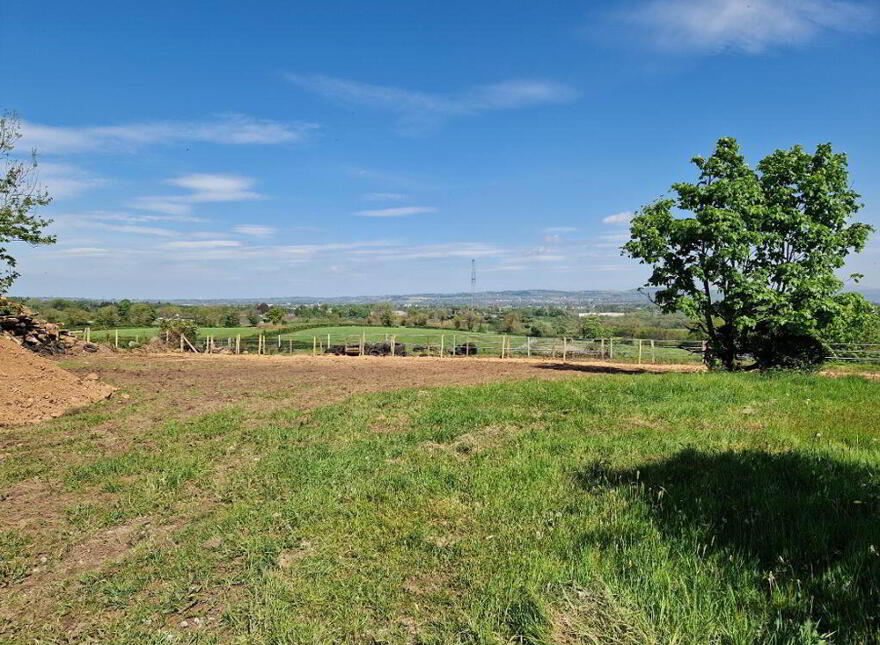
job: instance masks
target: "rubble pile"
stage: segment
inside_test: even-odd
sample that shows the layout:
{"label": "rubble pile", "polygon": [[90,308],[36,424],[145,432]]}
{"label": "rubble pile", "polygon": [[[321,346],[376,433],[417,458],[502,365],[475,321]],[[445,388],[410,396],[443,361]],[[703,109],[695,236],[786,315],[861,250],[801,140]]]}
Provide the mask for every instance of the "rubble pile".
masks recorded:
{"label": "rubble pile", "polygon": [[[406,344],[397,342],[393,343],[387,341],[374,343],[364,343],[363,354],[371,356],[437,356],[437,349],[425,345],[413,345],[408,349]],[[473,342],[467,342],[448,348],[443,352],[447,355],[462,356],[470,356],[479,354],[479,346]],[[326,354],[356,356],[361,355],[361,349],[359,344],[336,344],[328,347],[324,352]]]}
{"label": "rubble pile", "polygon": [[[394,356],[407,356],[406,347],[404,343],[392,343],[387,341],[376,343],[365,343],[363,349],[364,355],[377,356],[388,356],[392,355],[392,348]],[[355,356],[360,355],[360,346],[339,344],[330,346],[325,350],[325,354],[344,355]]]}
{"label": "rubble pile", "polygon": [[32,351],[46,355],[52,355],[68,353],[79,345],[85,351],[93,352],[98,350],[97,346],[88,343],[82,344],[66,330],[56,324],[43,321],[37,318],[31,310],[21,304],[13,302],[4,297],[0,297],[0,334],[16,342],[23,347]]}

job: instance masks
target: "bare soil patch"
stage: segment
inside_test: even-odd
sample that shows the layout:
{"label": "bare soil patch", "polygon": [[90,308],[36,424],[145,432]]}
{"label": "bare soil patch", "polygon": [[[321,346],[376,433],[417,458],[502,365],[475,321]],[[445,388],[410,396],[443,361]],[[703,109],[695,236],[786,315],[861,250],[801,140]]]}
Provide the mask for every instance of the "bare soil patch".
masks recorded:
{"label": "bare soil patch", "polygon": [[71,409],[83,406],[108,397],[114,389],[97,381],[97,376],[81,378],[62,369],[50,361],[20,346],[10,339],[0,336],[0,426],[23,425],[59,416]]}
{"label": "bare soil patch", "polygon": [[489,382],[532,378],[551,380],[582,377],[611,372],[627,374],[700,371],[703,367],[692,365],[629,365],[600,362],[552,363],[524,359],[379,357],[206,355],[200,356],[173,354],[138,356],[115,354],[78,357],[76,372],[98,374],[99,378],[121,388],[140,390],[138,399],[167,398],[166,414],[175,409],[189,414],[209,411],[233,403],[265,409],[282,406],[309,409],[339,401],[355,394],[407,388],[480,384]]}

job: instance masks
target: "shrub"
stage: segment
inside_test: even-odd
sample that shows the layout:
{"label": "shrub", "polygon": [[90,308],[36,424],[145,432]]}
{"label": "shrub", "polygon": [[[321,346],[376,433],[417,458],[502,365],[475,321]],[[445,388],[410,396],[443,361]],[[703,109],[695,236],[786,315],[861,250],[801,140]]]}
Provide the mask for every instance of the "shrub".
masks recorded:
{"label": "shrub", "polygon": [[[198,332],[198,327],[195,321],[190,319],[176,318],[159,318],[160,336],[171,347],[179,347],[182,336],[194,346],[196,343]],[[184,343],[185,351],[189,349],[188,345]]]}

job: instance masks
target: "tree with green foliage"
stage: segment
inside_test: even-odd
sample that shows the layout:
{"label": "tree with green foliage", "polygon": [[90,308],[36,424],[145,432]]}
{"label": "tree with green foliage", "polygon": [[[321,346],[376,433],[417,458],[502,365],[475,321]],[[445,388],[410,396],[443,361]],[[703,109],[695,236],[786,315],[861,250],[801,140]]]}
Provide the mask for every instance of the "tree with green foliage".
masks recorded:
{"label": "tree with green foliage", "polygon": [[240,318],[238,310],[234,309],[229,309],[224,316],[223,321],[223,326],[227,328],[232,328],[240,326]]}
{"label": "tree with green foliage", "polygon": [[266,315],[267,319],[275,325],[279,325],[283,322],[286,315],[286,310],[282,307],[276,306],[272,306],[267,310]]}
{"label": "tree with green foliage", "polygon": [[861,294],[853,293],[844,293],[835,296],[836,304],[840,307],[839,314],[830,325],[823,330],[823,341],[830,344],[836,343],[865,344],[880,344],[880,308],[865,299]]}
{"label": "tree with green foliage", "polygon": [[611,330],[603,324],[600,316],[591,315],[579,317],[576,322],[576,329],[579,337],[592,339],[599,338],[604,338],[611,335]]}
{"label": "tree with green foliage", "polygon": [[117,307],[111,305],[107,305],[99,308],[95,313],[95,323],[100,328],[109,329],[119,327],[119,319]]}
{"label": "tree with green foliage", "polygon": [[69,328],[81,327],[87,325],[90,321],[90,316],[89,312],[82,308],[78,307],[66,307],[63,311],[62,319],[65,326]]}
{"label": "tree with green foliage", "polygon": [[255,327],[259,325],[262,319],[262,317],[260,313],[254,309],[247,310],[246,317],[248,322],[251,326]]}
{"label": "tree with green foliage", "polygon": [[[753,169],[746,163],[734,138],[721,138],[710,158],[695,157],[692,161],[701,173],[696,183],[673,183],[674,198],[664,198],[642,208],[631,224],[631,237],[621,252],[653,267],[647,286],[656,288],[652,299],[665,312],[681,311],[689,315],[707,339],[706,363],[726,369],[788,367],[814,368],[824,360],[823,332],[838,321],[845,307],[834,297],[844,284],[835,272],[843,267],[847,254],[863,250],[872,227],[850,220],[860,208],[859,195],[850,187],[846,156],[821,143],[812,155],[798,146],[770,154]],[[677,217],[674,210],[693,213],[691,217]]]}
{"label": "tree with green foliage", "polygon": [[132,305],[131,301],[128,299],[123,299],[116,304],[119,318],[121,324],[125,324],[130,322],[129,317],[130,312]]}
{"label": "tree with green foliage", "polygon": [[127,318],[130,324],[136,327],[149,327],[155,322],[157,315],[155,308],[151,305],[147,303],[137,303],[130,305],[127,309]]}
{"label": "tree with green foliage", "polygon": [[36,216],[34,211],[49,204],[52,200],[48,193],[39,187],[36,176],[36,152],[32,153],[30,162],[23,162],[12,156],[16,141],[20,138],[20,122],[14,115],[6,114],[0,121],[0,157],[4,166],[0,173],[0,246],[0,265],[6,265],[7,269],[0,271],[0,294],[5,293],[20,275],[15,269],[17,262],[7,249],[6,243],[22,242],[33,245],[52,244],[56,241],[55,236],[44,234],[44,230],[52,221]]}
{"label": "tree with green foliage", "polygon": [[514,334],[521,333],[523,328],[520,313],[516,309],[505,313],[499,324],[499,332]]}

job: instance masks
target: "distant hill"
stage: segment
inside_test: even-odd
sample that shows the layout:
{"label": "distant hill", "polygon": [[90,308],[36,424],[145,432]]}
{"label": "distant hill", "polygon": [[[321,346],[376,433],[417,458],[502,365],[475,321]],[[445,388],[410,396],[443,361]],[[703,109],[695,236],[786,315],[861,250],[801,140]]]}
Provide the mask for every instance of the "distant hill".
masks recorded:
{"label": "distant hill", "polygon": [[[647,294],[652,290],[593,290],[573,291],[529,289],[523,290],[489,291],[478,292],[473,295],[474,304],[482,306],[529,306],[550,305],[600,308],[615,305],[631,306],[649,304]],[[183,300],[171,301],[179,303],[222,304],[246,304],[262,302],[270,304],[292,305],[325,303],[330,304],[364,304],[380,302],[387,302],[400,307],[420,305],[426,306],[439,305],[469,305],[472,297],[469,292],[449,293],[383,294],[361,296],[321,297],[309,297],[295,296],[272,298],[199,300]],[[873,302],[880,304],[880,289],[860,289],[860,293]]]}
{"label": "distant hill", "polygon": [[[534,289],[532,290],[486,291],[473,294],[474,304],[484,306],[516,306],[539,305],[581,306],[628,305],[649,304],[646,295],[634,289],[622,291],[604,290],[568,291]],[[418,305],[466,305],[471,303],[472,295],[468,292],[456,293],[426,293],[395,295],[388,294],[342,297],[302,297],[298,296],[274,298],[207,300],[183,300],[171,301],[178,303],[192,303],[197,302],[201,304],[216,303],[243,304],[261,302],[290,305],[325,303],[330,304],[360,304],[386,302],[402,307]]]}

